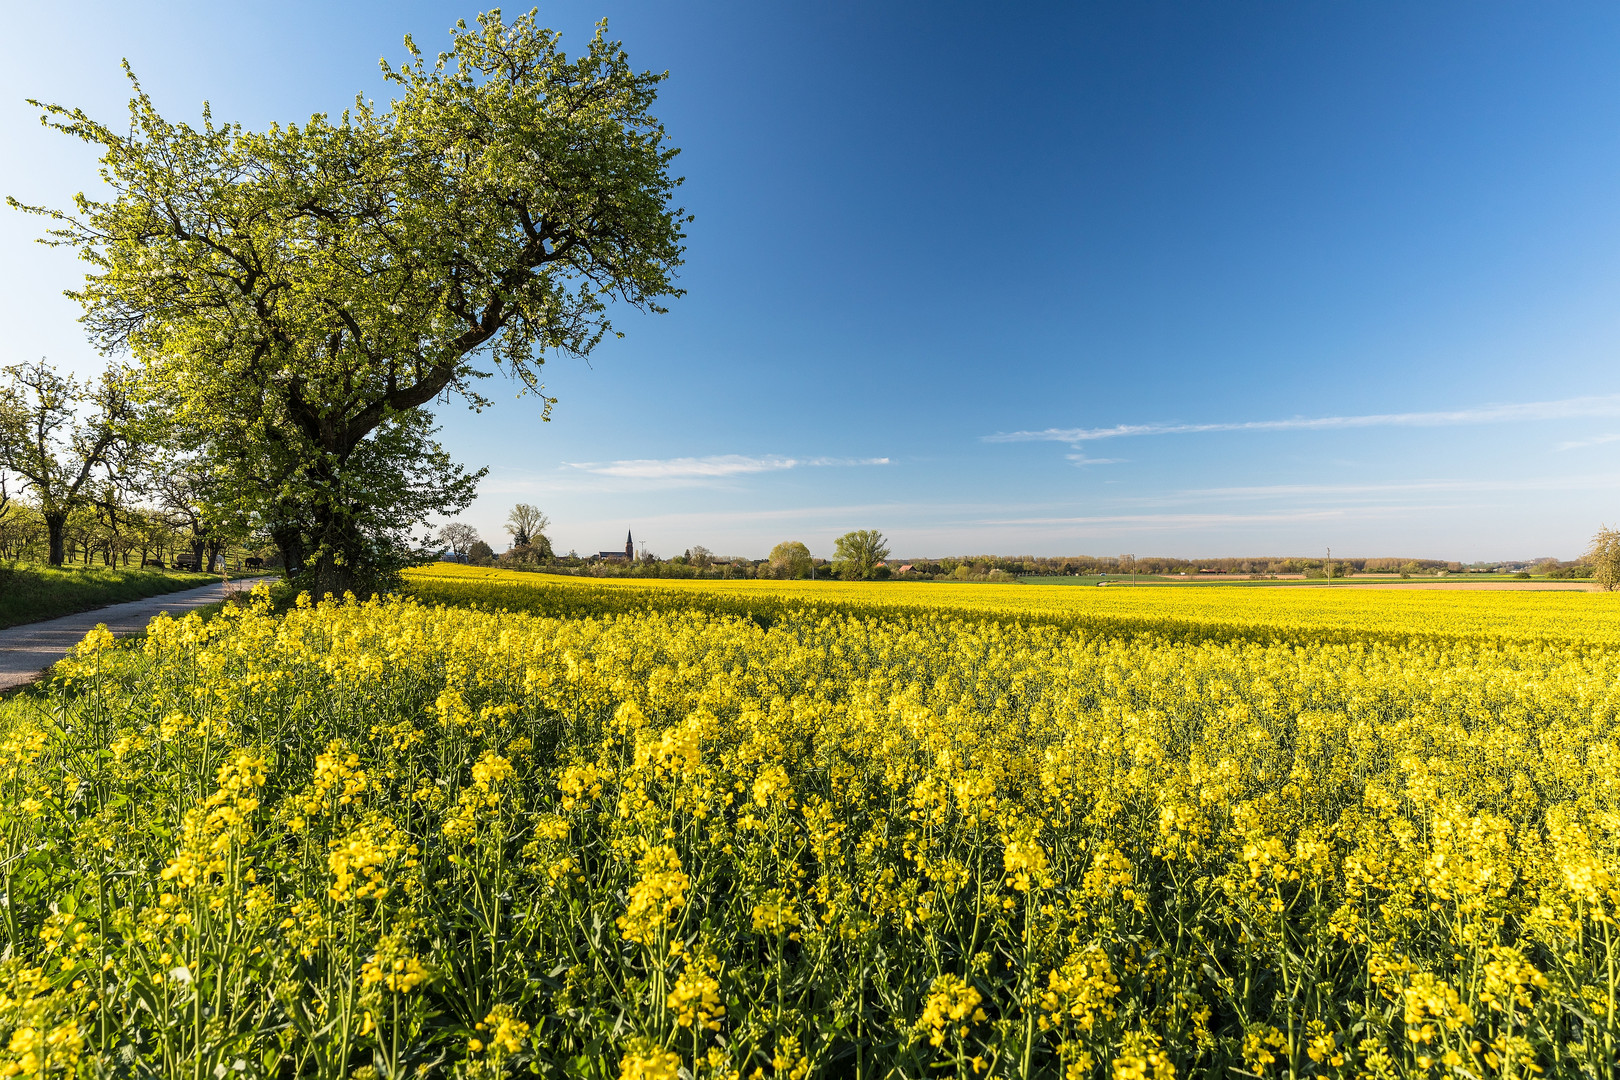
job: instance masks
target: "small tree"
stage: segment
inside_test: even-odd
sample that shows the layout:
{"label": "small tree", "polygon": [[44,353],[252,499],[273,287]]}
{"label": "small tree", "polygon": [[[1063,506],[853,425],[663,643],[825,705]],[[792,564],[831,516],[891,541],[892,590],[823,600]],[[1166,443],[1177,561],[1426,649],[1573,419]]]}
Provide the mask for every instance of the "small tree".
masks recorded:
{"label": "small tree", "polygon": [[[109,480],[121,475],[125,428],[134,416],[121,373],[110,369],[97,384],[86,384],[62,375],[42,360],[32,364],[12,365],[0,370],[0,465],[21,478],[21,490],[31,493],[47,529],[49,564],[60,567],[65,559],[64,538],[69,515],[89,505],[97,491],[93,478],[101,470]],[[80,411],[88,408],[90,416],[80,419]]]}
{"label": "small tree", "polygon": [[878,565],[888,557],[890,551],[882,534],[875,530],[855,530],[837,539],[835,547],[835,560],[838,572],[847,580],[869,580],[875,576]]}
{"label": "small tree", "polygon": [[438,539],[460,560],[466,560],[473,544],[481,542],[478,532],[471,526],[461,522],[452,522],[442,526],[438,533]]}
{"label": "small tree", "polygon": [[1607,591],[1620,590],[1620,531],[1603,525],[1594,537],[1584,559],[1591,565],[1593,581]]}
{"label": "small tree", "polygon": [[713,561],[713,553],[705,547],[700,545],[694,545],[689,552],[689,563],[700,571],[707,569]]}
{"label": "small tree", "polygon": [[533,505],[520,503],[513,507],[509,513],[505,530],[513,536],[512,547],[523,547],[535,543],[536,539],[550,524],[548,517]]}
{"label": "small tree", "polygon": [[777,544],[769,554],[768,564],[773,575],[782,578],[793,579],[810,576],[813,566],[812,557],[806,545],[797,541],[786,541]]}
{"label": "small tree", "polygon": [[480,566],[490,566],[494,564],[494,550],[484,541],[480,539],[472,542],[467,552],[469,563]]}

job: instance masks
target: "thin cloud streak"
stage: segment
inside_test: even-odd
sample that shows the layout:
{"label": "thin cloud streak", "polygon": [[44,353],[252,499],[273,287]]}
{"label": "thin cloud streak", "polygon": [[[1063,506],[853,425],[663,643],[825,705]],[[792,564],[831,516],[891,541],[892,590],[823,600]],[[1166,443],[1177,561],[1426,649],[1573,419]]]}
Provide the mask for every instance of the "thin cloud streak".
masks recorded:
{"label": "thin cloud streak", "polygon": [[1242,514],[1238,513],[1138,514],[980,519],[965,524],[984,527],[1048,528],[1121,527],[1162,531],[1174,531],[1224,526],[1292,524],[1325,521],[1340,521],[1353,517],[1358,520],[1371,516],[1398,516],[1410,514],[1414,509],[1443,511],[1459,509],[1454,506],[1415,507],[1404,504],[1395,506],[1326,508],[1322,509]]}
{"label": "thin cloud streak", "polygon": [[1603,395],[1539,402],[1493,405],[1458,410],[1267,420],[1238,422],[1121,424],[1103,428],[1050,428],[1038,431],[1019,431],[982,436],[981,441],[993,443],[1030,442],[1059,442],[1072,444],[1121,437],[1204,433],[1355,429],[1379,427],[1434,427],[1522,422],[1590,417],[1620,417],[1620,395]]}
{"label": "thin cloud streak", "polygon": [[1351,484],[1287,484],[1189,489],[1156,500],[1170,499],[1179,501],[1200,499],[1333,498],[1364,496],[1389,496],[1398,494],[1481,493],[1555,490],[1566,491],[1609,491],[1620,485],[1620,474],[1610,473],[1572,476],[1533,477],[1517,479],[1434,479],[1387,483]]}
{"label": "thin cloud streak", "polygon": [[890,464],[890,458],[842,458],[820,457],[807,459],[773,456],[716,455],[705,457],[683,457],[667,459],[632,459],[607,462],[563,462],[566,467],[597,475],[638,479],[706,479],[789,470],[802,467],[840,467],[885,465]]}
{"label": "thin cloud streak", "polygon": [[1620,433],[1607,433],[1583,440],[1567,441],[1558,445],[1555,449],[1560,452],[1597,446],[1620,441]]}

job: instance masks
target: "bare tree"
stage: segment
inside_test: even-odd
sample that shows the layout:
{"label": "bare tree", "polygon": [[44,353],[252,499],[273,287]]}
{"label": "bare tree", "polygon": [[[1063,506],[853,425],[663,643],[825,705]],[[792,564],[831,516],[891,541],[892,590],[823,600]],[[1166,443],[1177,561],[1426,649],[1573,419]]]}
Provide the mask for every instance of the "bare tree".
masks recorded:
{"label": "bare tree", "polygon": [[694,545],[689,552],[689,563],[701,571],[708,568],[713,561],[713,552],[701,545]]}
{"label": "bare tree", "polygon": [[438,533],[438,539],[461,561],[465,561],[473,544],[479,542],[480,538],[476,528],[461,522],[452,522],[442,526]]}
{"label": "bare tree", "polygon": [[548,517],[533,505],[519,503],[510,511],[505,529],[513,538],[513,547],[521,547],[535,543],[537,538],[550,524]]}

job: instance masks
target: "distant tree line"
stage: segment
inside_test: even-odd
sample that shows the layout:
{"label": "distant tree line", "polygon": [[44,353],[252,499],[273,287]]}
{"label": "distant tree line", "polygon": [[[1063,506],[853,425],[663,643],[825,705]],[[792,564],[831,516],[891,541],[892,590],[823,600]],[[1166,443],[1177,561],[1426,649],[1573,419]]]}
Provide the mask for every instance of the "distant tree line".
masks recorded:
{"label": "distant tree line", "polygon": [[1432,559],[1388,558],[1234,557],[1191,559],[1161,556],[980,556],[909,560],[914,572],[920,575],[965,577],[999,571],[1018,576],[1172,575],[1187,574],[1264,575],[1292,574],[1318,576],[1331,573],[1335,578],[1361,573],[1424,575],[1531,570],[1537,574],[1567,577],[1590,576],[1586,561],[1563,562],[1551,558],[1528,561],[1466,563]]}
{"label": "distant tree line", "polygon": [[550,519],[536,507],[519,503],[509,514],[505,529],[513,540],[507,552],[497,554],[472,526],[456,520],[443,525],[437,535],[446,559],[476,565],[595,577],[676,578],[701,579],[805,579],[882,580],[894,575],[888,563],[889,549],[886,539],[877,530],[855,530],[837,539],[834,560],[815,559],[802,541],[785,541],[776,545],[766,559],[719,555],[698,544],[668,559],[646,551],[631,558],[556,554],[545,532]]}
{"label": "distant tree line", "polygon": [[[71,512],[62,528],[62,566],[126,568],[155,565],[170,567],[184,565],[212,572],[239,568],[249,559],[256,559],[259,565],[275,564],[274,553],[267,555],[262,547],[232,541],[196,521],[152,507],[116,506],[110,509],[98,506]],[[0,560],[47,563],[50,550],[47,525],[35,506],[14,498],[4,514],[0,514]]]}
{"label": "distant tree line", "polygon": [[[456,521],[442,527],[437,536],[447,558],[477,565],[593,577],[725,579],[804,579],[1013,582],[1026,577],[1220,574],[1259,577],[1278,575],[1343,578],[1360,574],[1399,574],[1404,577],[1486,572],[1520,572],[1559,579],[1590,579],[1594,571],[1594,554],[1569,562],[1548,558],[1530,561],[1468,563],[1429,559],[1377,558],[1227,557],[1191,560],[1165,556],[1006,556],[988,555],[903,559],[892,558],[887,540],[876,530],[855,530],[837,539],[833,559],[816,559],[802,541],[781,541],[765,559],[718,555],[699,545],[667,559],[646,551],[634,558],[556,553],[544,532],[550,520],[535,507],[520,503],[511,511],[505,529],[513,538],[510,549],[499,554],[470,526]],[[1601,550],[1620,552],[1620,534],[1604,533],[1610,546]]]}

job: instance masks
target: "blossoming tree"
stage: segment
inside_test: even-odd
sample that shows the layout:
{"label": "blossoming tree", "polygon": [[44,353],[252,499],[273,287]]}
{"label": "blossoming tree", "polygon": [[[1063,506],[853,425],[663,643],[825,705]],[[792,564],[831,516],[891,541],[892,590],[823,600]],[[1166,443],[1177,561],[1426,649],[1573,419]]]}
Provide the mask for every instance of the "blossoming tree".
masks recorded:
{"label": "blossoming tree", "polygon": [[223,509],[271,531],[291,573],[309,570],[319,591],[338,591],[399,559],[404,535],[432,513],[452,514],[470,501],[478,475],[464,473],[444,457],[425,408],[440,397],[458,397],[477,409],[490,404],[475,388],[478,380],[500,371],[552,407],[538,376],[547,353],[585,356],[611,331],[607,305],[614,300],[654,312],[673,295],[688,215],[674,205],[673,149],[651,111],[662,74],[635,71],[601,25],[583,55],[571,60],[560,51],[558,36],[525,16],[508,24],[494,11],[451,31],[451,49],[430,62],[407,37],[408,62],[382,71],[399,95],[383,108],[361,98],[342,114],[256,131],[214,122],[206,107],[201,127],[164,120],[135,79],[129,128],[106,126],[77,109],[38,103],[49,126],[99,146],[106,199],[79,195],[71,212],[13,203],[54,220],[46,242],[76,248],[91,268],[76,296],[92,337],[104,351],[133,353],[143,373],[144,393],[170,421],[165,437],[189,447],[229,481],[233,496]]}

